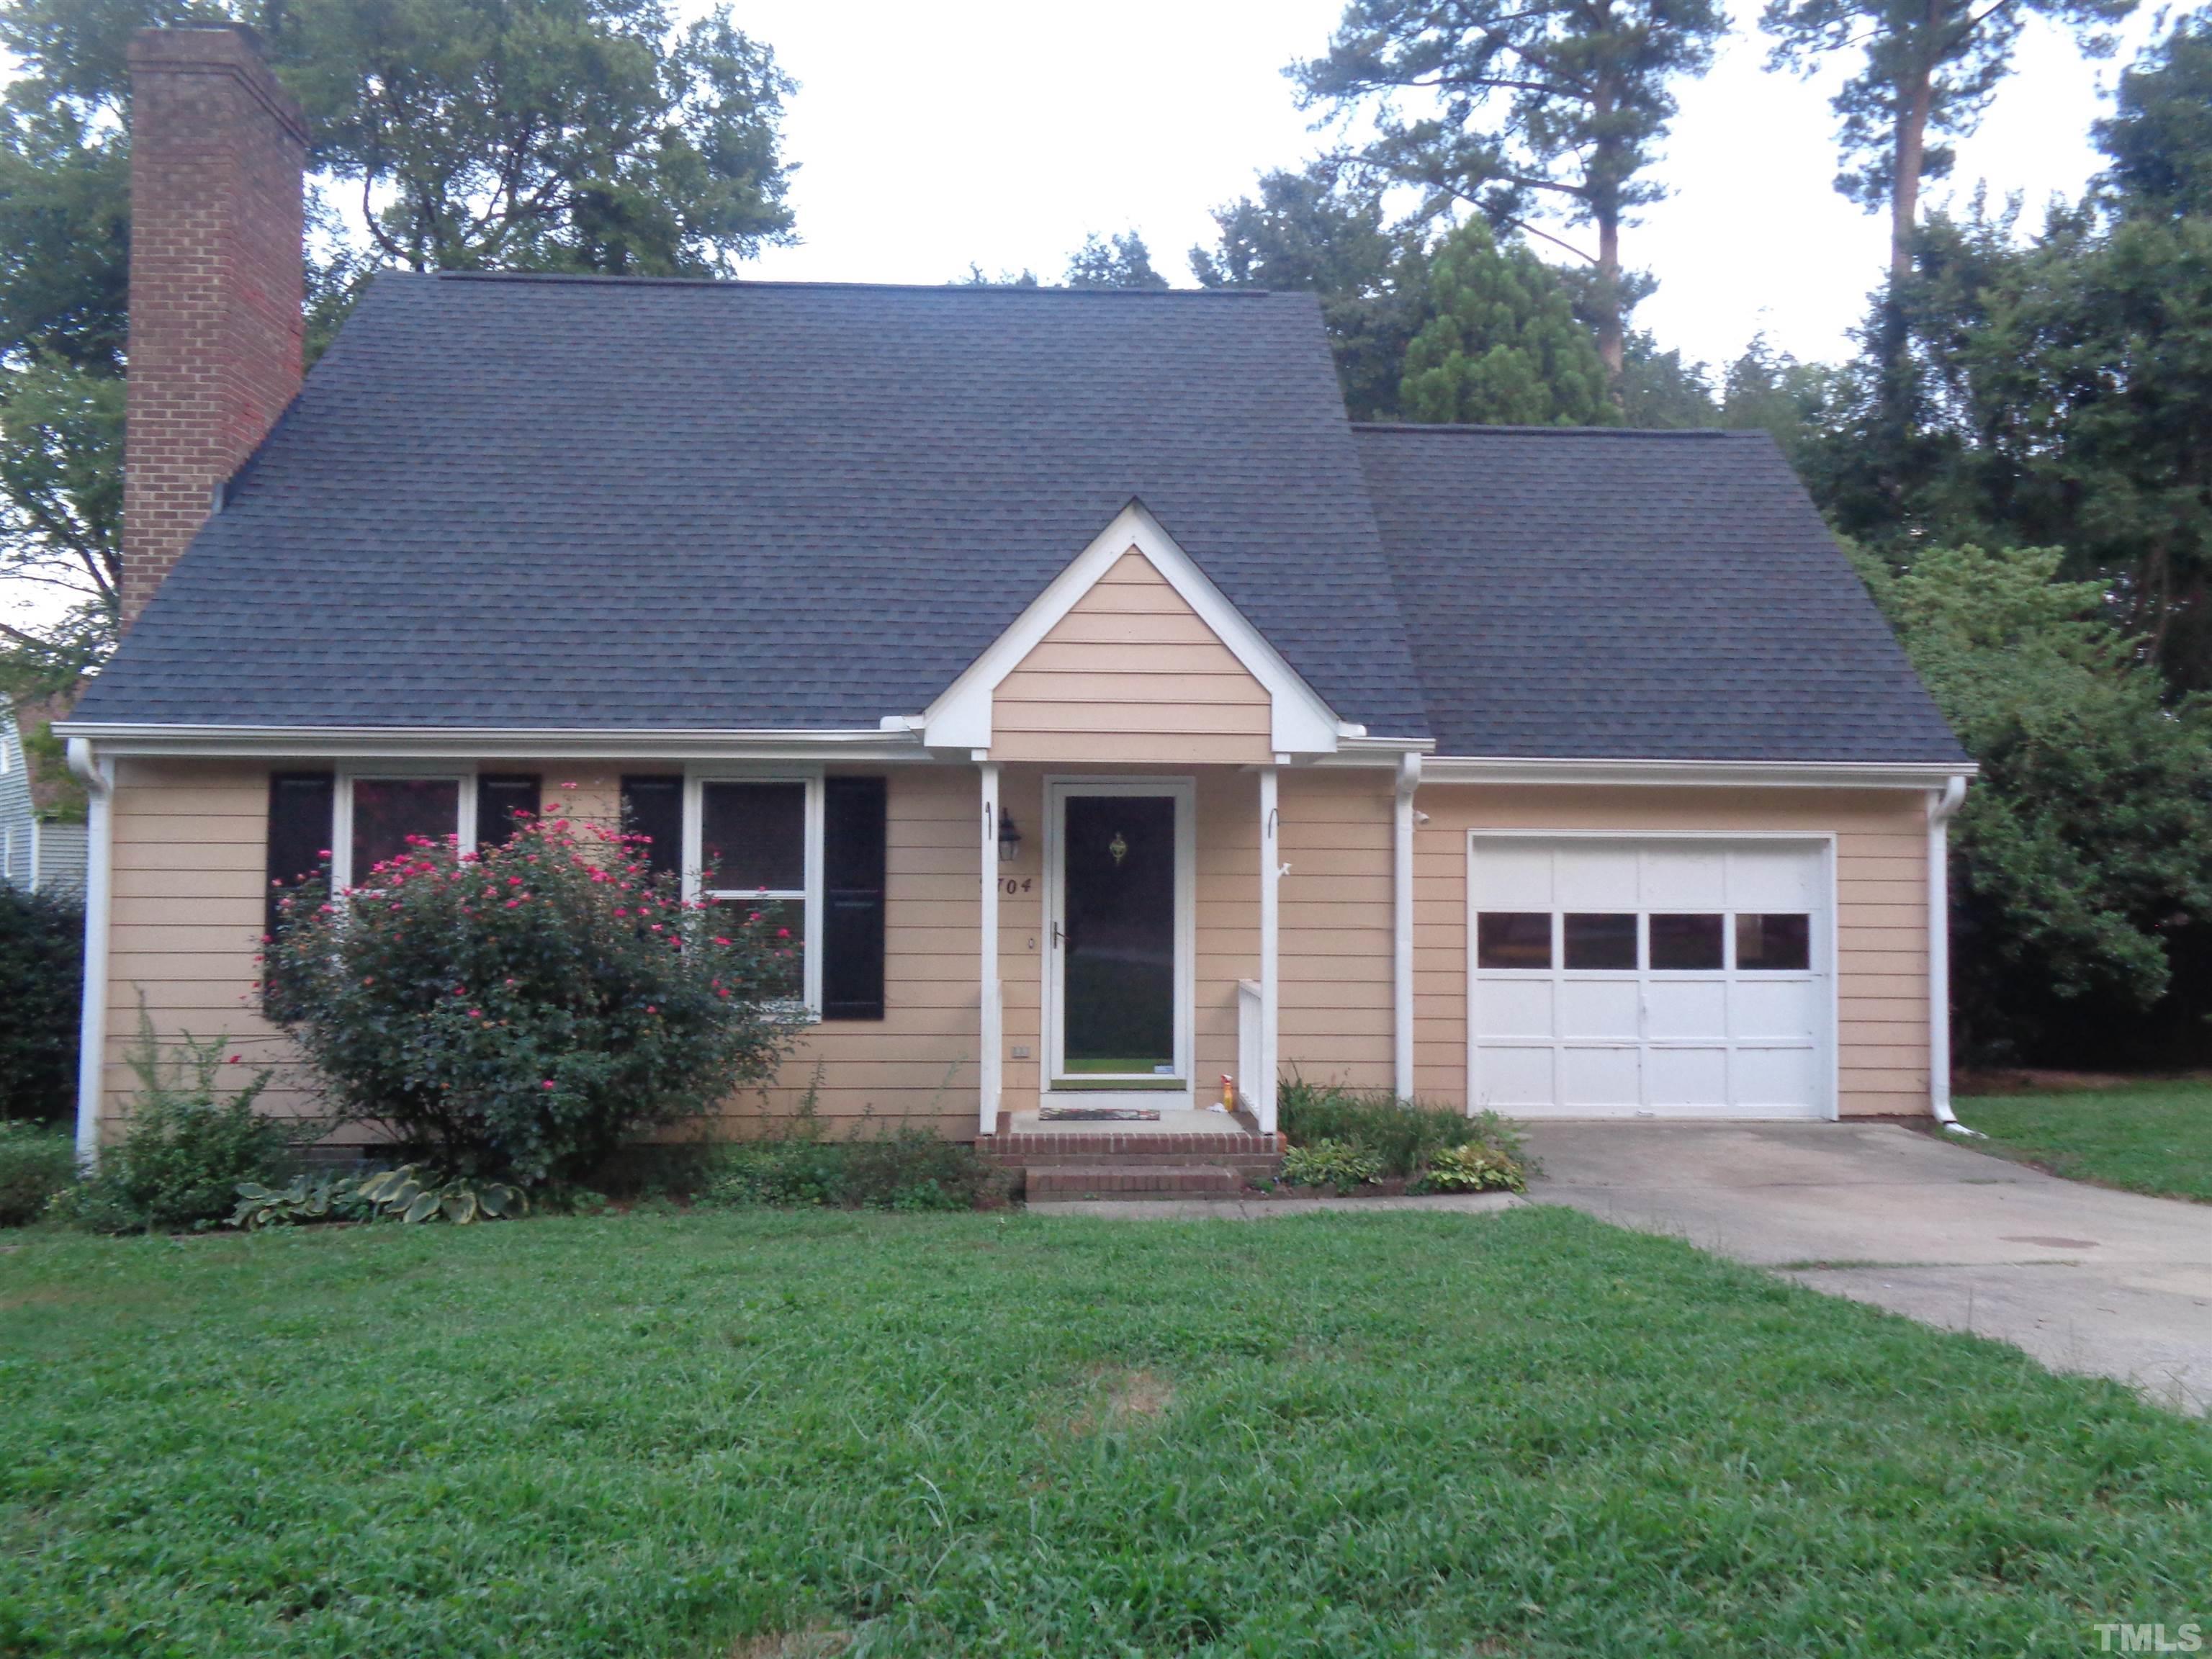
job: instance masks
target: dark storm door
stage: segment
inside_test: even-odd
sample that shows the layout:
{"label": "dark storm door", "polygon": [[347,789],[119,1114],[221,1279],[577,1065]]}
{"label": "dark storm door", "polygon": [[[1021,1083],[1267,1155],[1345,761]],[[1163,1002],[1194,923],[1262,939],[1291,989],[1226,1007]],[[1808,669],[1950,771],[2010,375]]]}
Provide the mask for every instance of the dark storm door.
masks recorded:
{"label": "dark storm door", "polygon": [[1056,955],[1058,1036],[1054,1057],[1054,1086],[1158,1088],[1183,1086],[1181,937],[1182,799],[1177,793],[1101,793],[1096,786],[1066,786],[1060,792],[1057,846],[1060,879],[1053,945]]}

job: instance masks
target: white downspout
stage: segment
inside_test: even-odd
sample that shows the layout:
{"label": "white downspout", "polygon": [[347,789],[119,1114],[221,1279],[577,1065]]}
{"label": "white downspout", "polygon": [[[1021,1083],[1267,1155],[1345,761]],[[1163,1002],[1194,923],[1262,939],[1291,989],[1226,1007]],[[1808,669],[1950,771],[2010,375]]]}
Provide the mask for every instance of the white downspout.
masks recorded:
{"label": "white downspout", "polygon": [[1410,1101],[1414,1094],[1413,904],[1414,882],[1413,848],[1416,817],[1413,802],[1421,776],[1421,756],[1410,752],[1401,755],[1397,774],[1394,811],[1394,1086],[1398,1097]]}
{"label": "white downspout", "polygon": [[88,739],[70,738],[66,750],[69,768],[84,784],[88,798],[85,892],[85,920],[76,1149],[79,1164],[89,1173],[99,1158],[100,1111],[104,1082],[112,879],[112,802],[113,761],[97,759]]}
{"label": "white downspout", "polygon": [[1981,1139],[1981,1135],[1957,1120],[1952,1110],[1948,878],[1948,823],[1963,800],[1967,781],[1962,776],[1954,776],[1929,799],[1927,851],[1929,1040],[1929,1093],[1931,1114],[1948,1132]]}

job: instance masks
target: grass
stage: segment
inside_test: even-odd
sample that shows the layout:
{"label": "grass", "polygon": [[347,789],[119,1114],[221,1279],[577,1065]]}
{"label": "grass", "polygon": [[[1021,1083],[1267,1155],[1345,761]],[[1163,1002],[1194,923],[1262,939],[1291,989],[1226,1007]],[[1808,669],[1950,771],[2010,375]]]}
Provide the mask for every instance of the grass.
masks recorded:
{"label": "grass", "polygon": [[1557,1208],[1491,1217],[1318,1215],[1248,1227],[979,1215],[702,1212],[107,1241],[33,1235],[0,1257],[0,1655],[2079,1655],[2100,1621],[2201,1615],[2212,1572],[2212,1431],[2100,1382],[2051,1376],[2010,1348],[1929,1329]]}
{"label": "grass", "polygon": [[2112,1089],[1960,1100],[1956,1107],[1962,1121],[1989,1137],[1989,1148],[2070,1178],[2088,1180],[2129,1190],[2212,1203],[2212,1083],[2198,1080],[2161,1080],[2128,1085]]}

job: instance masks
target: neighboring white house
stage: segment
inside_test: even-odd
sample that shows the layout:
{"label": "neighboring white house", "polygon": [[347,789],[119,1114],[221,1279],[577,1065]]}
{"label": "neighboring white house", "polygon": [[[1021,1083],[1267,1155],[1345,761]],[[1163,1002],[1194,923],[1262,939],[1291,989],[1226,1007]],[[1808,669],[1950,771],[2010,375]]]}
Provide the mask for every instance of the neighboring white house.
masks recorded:
{"label": "neighboring white house", "polygon": [[86,828],[82,823],[55,821],[50,811],[42,812],[34,800],[32,775],[15,713],[0,708],[0,881],[32,890],[82,892],[86,862]]}

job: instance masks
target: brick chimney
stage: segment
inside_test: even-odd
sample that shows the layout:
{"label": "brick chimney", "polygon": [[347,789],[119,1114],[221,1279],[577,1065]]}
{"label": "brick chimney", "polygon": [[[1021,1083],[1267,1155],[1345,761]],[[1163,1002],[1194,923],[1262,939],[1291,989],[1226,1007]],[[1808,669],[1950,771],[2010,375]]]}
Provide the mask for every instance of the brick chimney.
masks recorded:
{"label": "brick chimney", "polygon": [[131,42],[131,227],[122,620],[129,627],[210,513],[212,491],[242,464],[300,388],[302,375],[303,179],[307,131],[301,109],[276,83],[246,29],[210,27],[140,30]]}

